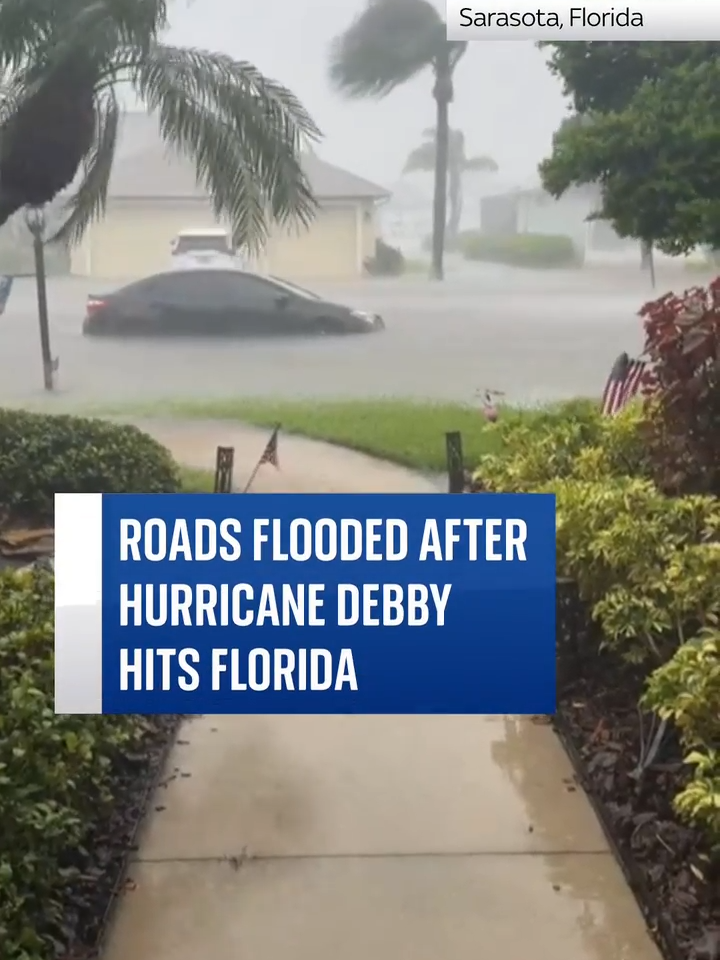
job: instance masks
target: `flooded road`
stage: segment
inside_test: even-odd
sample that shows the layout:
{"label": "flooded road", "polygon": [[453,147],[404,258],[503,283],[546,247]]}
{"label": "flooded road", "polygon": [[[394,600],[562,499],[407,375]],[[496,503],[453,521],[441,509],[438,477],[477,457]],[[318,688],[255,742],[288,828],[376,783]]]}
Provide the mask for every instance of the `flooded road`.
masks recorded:
{"label": "flooded road", "polygon": [[[368,397],[390,395],[469,401],[480,386],[504,391],[511,402],[534,402],[600,393],[611,364],[620,351],[637,352],[642,344],[641,324],[635,313],[651,293],[647,279],[635,273],[616,274],[611,271],[533,272],[486,265],[469,274],[452,275],[441,285],[423,279],[369,280],[341,286],[318,284],[312,288],[330,298],[384,315],[388,328],[383,334],[356,337],[274,341],[150,340],[92,340],[81,337],[81,326],[87,292],[102,292],[117,286],[83,278],[51,279],[48,286],[53,354],[60,357],[59,390],[67,401],[128,401],[178,396]],[[0,402],[38,399],[42,383],[34,279],[18,279],[5,315],[0,321]],[[684,287],[695,280],[681,274],[677,283]]]}

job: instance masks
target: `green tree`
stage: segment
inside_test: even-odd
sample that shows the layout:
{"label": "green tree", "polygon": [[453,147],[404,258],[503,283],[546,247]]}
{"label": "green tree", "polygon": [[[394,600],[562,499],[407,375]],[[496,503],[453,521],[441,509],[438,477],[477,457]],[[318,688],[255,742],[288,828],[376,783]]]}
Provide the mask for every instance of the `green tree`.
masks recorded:
{"label": "green tree", "polygon": [[159,39],[168,22],[165,0],[12,0],[4,0],[0,6],[0,226],[21,206],[42,206],[74,184],[57,237],[77,241],[91,221],[103,215],[122,113],[116,95],[118,83],[128,83],[158,121],[161,134],[169,146],[194,160],[199,180],[209,190],[216,213],[230,219],[238,243],[256,248],[266,237],[268,220],[310,222],[316,205],[300,164],[300,147],[305,140],[320,136],[310,116],[290,91],[265,77],[251,64],[220,54],[165,44]]}
{"label": "green tree", "polygon": [[432,251],[432,276],[442,281],[446,223],[450,129],[449,122],[449,106],[453,99],[453,77],[455,69],[467,46],[466,42],[447,41],[446,26],[434,6],[426,0],[370,0],[365,9],[342,35],[335,39],[331,55],[330,74],[332,83],[346,95],[357,97],[383,97],[425,70],[430,70],[434,77],[433,96],[436,103],[435,164]]}
{"label": "green tree", "polygon": [[[448,154],[448,201],[449,211],[446,230],[446,240],[451,243],[455,241],[459,232],[463,205],[463,177],[470,172],[497,172],[498,166],[493,158],[485,155],[470,156],[466,154],[464,135],[462,131],[450,129],[449,133]],[[424,141],[410,153],[406,161],[403,172],[407,173],[417,171],[431,172],[435,170],[436,162],[436,130],[427,128],[423,133]]]}
{"label": "green tree", "polygon": [[713,42],[545,42],[538,42],[538,47],[550,51],[548,65],[551,72],[562,81],[565,95],[570,97],[574,111],[579,114],[619,112],[624,109],[638,88],[647,80],[661,79],[668,70],[688,62],[701,62],[714,55],[720,50],[720,44]]}
{"label": "green tree", "polygon": [[545,187],[557,197],[573,182],[597,182],[602,186],[603,212],[621,236],[641,237],[669,254],[687,253],[698,246],[720,247],[720,59],[698,64],[688,63],[668,71],[663,78],[641,86],[627,106],[620,112],[596,116],[592,124],[564,138],[557,137],[552,158],[541,165]]}
{"label": "green tree", "polygon": [[[571,186],[594,182],[601,186],[604,200],[600,216],[609,219],[620,235],[636,237],[641,241],[642,267],[652,269],[652,246],[662,238],[653,233],[633,231],[656,229],[655,222],[646,215],[630,224],[631,209],[624,206],[630,201],[628,176],[646,200],[652,194],[654,201],[665,205],[661,183],[649,184],[650,142],[659,140],[652,134],[647,138],[646,122],[636,129],[645,140],[641,144],[634,135],[630,141],[621,142],[617,140],[618,123],[628,135],[628,124],[639,118],[633,106],[640,95],[647,97],[646,89],[666,89],[665,82],[675,71],[713,61],[720,50],[720,44],[713,42],[653,42],[631,43],[608,42],[546,43],[538,45],[550,49],[549,68],[561,80],[576,112],[574,122],[565,122],[554,136],[552,156],[539,166],[543,184],[550,193],[558,197]],[[672,138],[663,144],[666,151],[677,135],[663,121],[664,135]],[[657,119],[662,121],[660,101],[656,96]]]}

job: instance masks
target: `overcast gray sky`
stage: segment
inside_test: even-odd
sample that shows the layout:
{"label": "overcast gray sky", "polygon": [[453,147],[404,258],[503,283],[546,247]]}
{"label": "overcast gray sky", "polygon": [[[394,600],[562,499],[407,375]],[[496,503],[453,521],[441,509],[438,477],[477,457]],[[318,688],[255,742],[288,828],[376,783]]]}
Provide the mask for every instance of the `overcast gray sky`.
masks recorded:
{"label": "overcast gray sky", "polygon": [[[326,137],[317,152],[327,160],[384,185],[392,184],[399,176],[407,153],[419,140],[423,129],[434,124],[430,75],[422,75],[381,102],[346,102],[330,88],[327,77],[328,50],[331,39],[345,28],[362,9],[365,0],[283,0],[245,5],[233,0],[198,0],[188,5],[181,0],[171,6],[170,42],[217,50],[250,61],[269,76],[291,88],[309,110]],[[530,42],[480,42],[471,42],[456,75],[456,93],[450,122],[465,131],[469,151],[492,154],[502,168],[496,183],[511,186],[533,179],[539,161],[548,151],[552,134],[567,110],[557,82],[548,72],[543,56]]]}

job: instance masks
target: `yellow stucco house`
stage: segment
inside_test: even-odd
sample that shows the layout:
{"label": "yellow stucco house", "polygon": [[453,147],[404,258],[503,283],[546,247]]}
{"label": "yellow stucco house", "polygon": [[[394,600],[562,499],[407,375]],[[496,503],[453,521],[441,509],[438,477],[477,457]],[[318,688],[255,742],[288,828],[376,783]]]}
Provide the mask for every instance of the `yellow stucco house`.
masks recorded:
{"label": "yellow stucco house", "polygon": [[[180,230],[218,226],[205,193],[196,181],[193,163],[169,156],[152,119],[145,113],[129,113],[124,120],[120,144],[111,179],[105,218],[89,227],[81,243],[71,251],[71,272],[76,275],[112,279],[129,279],[164,270],[170,265],[170,243]],[[353,279],[362,275],[364,259],[374,253],[376,234],[376,206],[389,195],[382,187],[330,164],[310,152],[303,156],[303,166],[320,207],[310,228],[287,230],[272,226],[268,243],[253,265],[258,270],[296,281]]]}

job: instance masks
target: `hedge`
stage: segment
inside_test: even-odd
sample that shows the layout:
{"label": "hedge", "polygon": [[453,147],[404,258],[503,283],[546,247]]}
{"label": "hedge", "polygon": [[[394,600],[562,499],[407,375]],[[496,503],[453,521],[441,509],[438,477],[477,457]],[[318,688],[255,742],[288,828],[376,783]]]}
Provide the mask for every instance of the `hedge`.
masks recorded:
{"label": "hedge", "polygon": [[49,415],[12,410],[0,410],[0,512],[7,516],[26,518],[42,523],[52,523],[54,494],[60,492],[121,492],[172,493],[180,490],[180,476],[174,460],[164,447],[135,427],[82,417]]}
{"label": "hedge", "polygon": [[581,262],[571,237],[560,235],[524,233],[507,236],[496,236],[470,231],[460,235],[457,242],[457,248],[463,255],[466,260],[491,262],[521,267],[558,268],[577,266]]}
{"label": "hedge", "polygon": [[78,855],[92,827],[108,812],[112,804],[113,769],[121,751],[139,750],[146,728],[142,717],[55,716],[53,701],[54,590],[52,573],[36,567],[21,571],[5,571],[0,574],[0,830],[0,938],[3,960],[49,960],[56,955],[56,945],[66,942],[68,898],[78,875]]}
{"label": "hedge", "polygon": [[[127,770],[132,757],[144,757],[156,730],[145,717],[59,716],[54,715],[54,583],[51,571],[37,567],[0,572],[0,923],[1,960],[49,960],[78,946],[71,944],[79,917],[76,890],[89,881],[81,875],[93,857],[92,833],[114,813],[119,773]],[[52,523],[55,492],[177,492],[180,488],[180,472],[167,450],[134,427],[71,416],[55,416],[2,409],[0,413],[0,509],[5,519]]]}
{"label": "hedge", "polygon": [[653,481],[655,448],[647,444],[648,420],[656,408],[635,404],[615,418],[603,418],[596,412],[580,409],[567,422],[535,426],[532,432],[517,424],[497,425],[503,441],[502,453],[482,458],[474,478],[477,490],[516,492],[554,492],[557,506],[557,574],[575,582],[601,630],[604,644],[630,665],[641,665],[648,676],[642,705],[675,725],[693,775],[680,788],[674,802],[678,815],[704,831],[711,844],[720,844],[720,611],[720,500],[712,495],[667,496]]}

